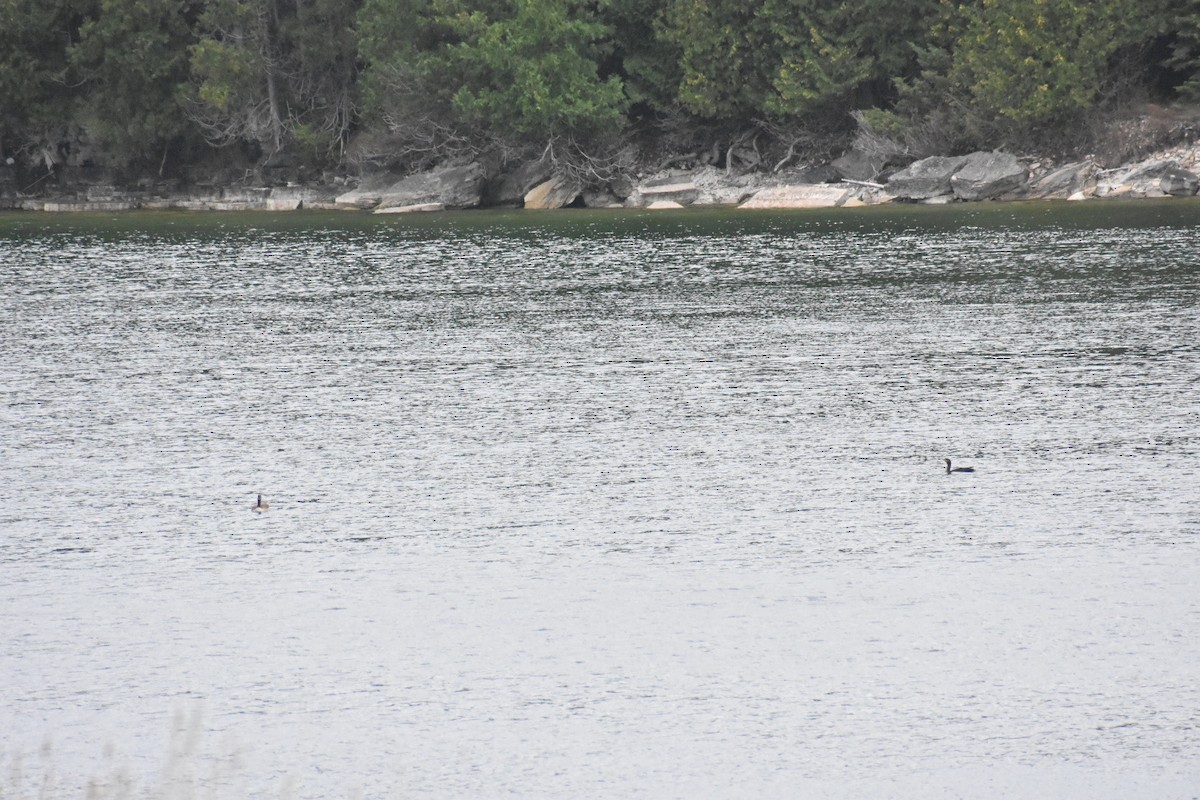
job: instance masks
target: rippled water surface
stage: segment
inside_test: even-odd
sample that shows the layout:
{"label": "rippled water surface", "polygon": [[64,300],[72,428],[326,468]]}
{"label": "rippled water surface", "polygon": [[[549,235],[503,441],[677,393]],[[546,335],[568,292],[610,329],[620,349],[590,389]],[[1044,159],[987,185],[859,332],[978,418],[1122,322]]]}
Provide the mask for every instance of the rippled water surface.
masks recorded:
{"label": "rippled water surface", "polygon": [[[1146,203],[873,209],[825,214],[447,214],[411,219],[310,215],[0,216],[0,797],[80,797],[1199,797],[1200,777],[1200,204]],[[976,472],[945,474],[944,456]],[[260,492],[271,510],[249,511]]]}

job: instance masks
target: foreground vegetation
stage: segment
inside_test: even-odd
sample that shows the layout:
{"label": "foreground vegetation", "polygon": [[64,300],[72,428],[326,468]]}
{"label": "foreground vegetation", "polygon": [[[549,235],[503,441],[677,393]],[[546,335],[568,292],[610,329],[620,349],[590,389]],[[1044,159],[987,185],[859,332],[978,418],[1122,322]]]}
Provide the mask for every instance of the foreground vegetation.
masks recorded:
{"label": "foreground vegetation", "polygon": [[285,165],[294,171],[368,164],[413,169],[455,158],[488,156],[501,162],[543,153],[564,164],[590,169],[712,146],[712,161],[771,168],[798,153],[843,147],[854,133],[914,156],[992,147],[1067,152],[1112,145],[1112,123],[1126,110],[1200,100],[1200,0],[650,0],[0,0],[0,158],[25,181],[70,167],[99,167],[123,176],[178,175],[219,162],[243,169]]}

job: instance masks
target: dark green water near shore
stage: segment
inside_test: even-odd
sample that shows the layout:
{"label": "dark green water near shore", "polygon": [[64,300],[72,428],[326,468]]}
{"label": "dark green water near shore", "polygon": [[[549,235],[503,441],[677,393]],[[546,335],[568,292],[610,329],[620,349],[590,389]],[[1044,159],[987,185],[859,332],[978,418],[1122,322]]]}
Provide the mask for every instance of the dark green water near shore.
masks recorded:
{"label": "dark green water near shore", "polygon": [[[816,212],[464,212],[405,217],[312,213],[66,215],[0,214],[0,742],[0,794],[79,797],[88,781],[162,789],[163,796],[591,796],[1190,797],[1199,781],[1200,608],[1200,201],[876,207]],[[260,492],[272,506],[266,515],[248,511]],[[976,472],[946,475],[946,456]]]}
{"label": "dark green water near shore", "polygon": [[9,237],[68,231],[118,237],[131,232],[144,234],[248,228],[276,231],[300,231],[323,228],[384,232],[390,230],[443,232],[485,229],[538,230],[586,235],[590,232],[687,231],[732,234],[803,228],[865,230],[880,228],[951,230],[968,226],[1005,229],[1039,229],[1050,227],[1077,229],[1177,227],[1195,225],[1200,217],[1200,200],[1165,199],[1128,201],[980,203],[933,206],[898,204],[864,208],[799,211],[751,211],[719,208],[676,211],[568,210],[547,213],[516,210],[465,211],[381,216],[355,212],[137,212],[60,214],[0,211],[0,233]]}

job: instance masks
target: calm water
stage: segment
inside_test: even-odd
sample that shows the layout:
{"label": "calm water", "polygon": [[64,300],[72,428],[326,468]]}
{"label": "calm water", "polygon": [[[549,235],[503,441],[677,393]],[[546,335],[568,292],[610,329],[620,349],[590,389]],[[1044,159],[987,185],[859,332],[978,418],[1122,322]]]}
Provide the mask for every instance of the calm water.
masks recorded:
{"label": "calm water", "polygon": [[[826,214],[462,214],[408,219],[311,215],[0,216],[0,796],[7,797],[1088,797],[1200,797],[1200,203],[870,209]],[[944,456],[977,471],[946,476]],[[260,492],[272,507],[264,516],[248,511]]]}

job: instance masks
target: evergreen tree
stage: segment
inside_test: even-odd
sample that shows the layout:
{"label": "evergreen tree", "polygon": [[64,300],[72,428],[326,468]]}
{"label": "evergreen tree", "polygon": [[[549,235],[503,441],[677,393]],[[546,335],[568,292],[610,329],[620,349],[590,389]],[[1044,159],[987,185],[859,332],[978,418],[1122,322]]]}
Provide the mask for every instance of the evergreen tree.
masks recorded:
{"label": "evergreen tree", "polygon": [[43,163],[48,169],[63,159],[63,148],[78,140],[74,103],[77,92],[68,82],[69,50],[78,40],[79,27],[87,20],[96,17],[97,0],[0,0],[0,150],[6,157],[13,153]]}
{"label": "evergreen tree", "polygon": [[600,77],[599,66],[606,53],[607,30],[580,0],[495,0],[469,3],[452,0],[368,0],[360,17],[361,51],[366,64],[365,93],[374,111],[413,150],[478,145],[491,136],[514,143],[563,137],[588,138],[620,128],[626,103],[618,76]]}
{"label": "evergreen tree", "polygon": [[937,0],[866,0],[856,3],[825,0],[670,0],[664,13],[660,37],[680,50],[682,75],[677,95],[681,104],[695,115],[712,119],[820,117],[827,122],[846,124],[848,111],[857,106],[890,100],[895,80],[914,72],[916,50],[929,29],[929,18],[937,11]]}
{"label": "evergreen tree", "polygon": [[195,89],[192,106],[192,118],[210,141],[221,145],[241,141],[255,142],[271,153],[279,151],[284,145],[285,107],[281,96],[282,58],[279,30],[279,0],[209,0],[200,19],[201,36],[191,49],[190,62]]}
{"label": "evergreen tree", "polygon": [[680,51],[677,46],[660,38],[657,33],[664,6],[663,0],[599,0],[598,17],[611,31],[612,52],[602,64],[601,74],[603,78],[615,74],[622,79],[628,100],[641,111],[665,111],[675,106],[680,79]]}
{"label": "evergreen tree", "polygon": [[1158,32],[1162,11],[1156,0],[986,0],[958,6],[963,19],[962,35],[955,44],[951,79],[969,91],[977,114],[1006,120],[1026,129],[1065,124],[1081,111],[1095,106],[1114,77],[1119,55],[1126,57]]}
{"label": "evergreen tree", "polygon": [[1182,75],[1183,81],[1177,90],[1181,98],[1193,102],[1200,102],[1200,0],[1175,0],[1170,22],[1175,34],[1167,64]]}
{"label": "evergreen tree", "polygon": [[305,0],[294,4],[294,12],[281,19],[281,39],[286,50],[290,130],[293,140],[314,158],[339,157],[357,122],[357,112],[355,95],[358,76],[357,42],[355,32],[356,17],[361,6],[361,0]]}
{"label": "evergreen tree", "polygon": [[513,14],[485,22],[476,35],[468,29],[469,40],[450,50],[450,63],[467,79],[452,96],[453,109],[468,123],[477,127],[490,127],[504,135],[517,137],[586,136],[594,132],[618,130],[622,123],[625,103],[621,81],[615,75],[601,81],[597,66],[604,52],[605,29],[575,0],[513,0]]}
{"label": "evergreen tree", "polygon": [[776,116],[791,117],[810,115],[817,112],[846,111],[856,93],[871,77],[874,53],[865,47],[856,28],[850,7],[843,3],[816,2],[812,0],[767,0],[762,12],[779,47],[778,62],[774,64],[770,81],[771,91],[764,108]]}
{"label": "evergreen tree", "polygon": [[98,18],[82,23],[78,41],[68,52],[81,92],[81,120],[90,138],[104,148],[106,160],[120,166],[141,162],[162,164],[166,158],[166,147],[184,131],[187,122],[182,105],[182,88],[186,82],[187,49],[191,36],[185,17],[183,0],[103,0]]}
{"label": "evergreen tree", "polygon": [[694,117],[728,125],[831,127],[843,125],[853,109],[867,126],[910,143],[914,129],[940,152],[996,144],[1014,137],[1064,136],[1087,111],[1137,99],[1139,84],[1200,101],[1200,0],[550,0],[0,0],[0,154],[50,166],[65,161],[161,168],[172,146],[202,136],[215,144],[242,143],[262,157],[286,150],[322,162],[339,158],[352,133],[364,126],[391,133],[381,147],[399,147],[411,164],[494,147],[504,150],[567,141],[588,147],[623,129],[629,119]]}
{"label": "evergreen tree", "polygon": [[240,141],[255,143],[269,155],[296,144],[316,155],[340,152],[354,122],[353,94],[357,71],[353,26],[359,6],[358,0],[208,0],[199,19],[200,37],[189,53],[193,85],[191,116],[211,142],[222,144]]}
{"label": "evergreen tree", "polygon": [[700,118],[720,120],[753,118],[761,113],[771,92],[770,79],[779,60],[775,45],[777,35],[760,15],[764,0],[667,0],[659,31],[660,38],[680,52],[680,76],[676,98],[684,109]]}

